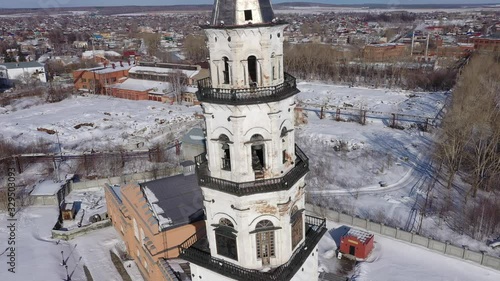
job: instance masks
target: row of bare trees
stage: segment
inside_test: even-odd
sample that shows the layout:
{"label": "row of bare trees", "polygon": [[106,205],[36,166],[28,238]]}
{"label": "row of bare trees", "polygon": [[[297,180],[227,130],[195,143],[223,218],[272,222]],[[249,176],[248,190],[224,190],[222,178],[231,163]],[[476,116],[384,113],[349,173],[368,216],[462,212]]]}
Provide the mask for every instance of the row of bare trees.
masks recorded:
{"label": "row of bare trees", "polygon": [[498,79],[500,75],[500,53],[491,53],[478,55],[472,58],[461,74],[454,90],[451,104],[444,119],[435,157],[447,170],[447,180],[446,184],[448,188],[452,187],[455,176],[458,172],[463,172],[467,175],[465,179],[470,185],[470,189],[466,192],[465,201],[469,196],[476,197],[478,190],[482,189],[486,191],[500,190],[500,84]]}
{"label": "row of bare trees", "polygon": [[448,90],[453,87],[456,75],[455,69],[447,69],[435,70],[429,67],[429,65],[417,63],[409,58],[399,58],[381,63],[368,63],[364,61],[361,49],[351,49],[347,51],[343,49],[337,49],[329,45],[310,43],[305,44],[285,44],[285,50],[284,63],[288,71],[300,79],[314,79],[330,81],[337,83],[346,83],[351,85],[358,84],[369,85],[377,87],[398,87],[408,89],[420,89],[429,91]]}

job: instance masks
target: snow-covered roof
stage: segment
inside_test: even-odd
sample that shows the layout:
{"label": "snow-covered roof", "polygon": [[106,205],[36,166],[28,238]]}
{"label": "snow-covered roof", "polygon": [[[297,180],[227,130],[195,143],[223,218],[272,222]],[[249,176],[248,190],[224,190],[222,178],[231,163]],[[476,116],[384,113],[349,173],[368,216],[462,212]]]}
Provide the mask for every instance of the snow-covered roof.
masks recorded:
{"label": "snow-covered roof", "polygon": [[343,236],[349,236],[357,238],[360,242],[364,244],[365,243],[374,235],[368,232],[356,229],[352,229],[352,228]]}
{"label": "snow-covered roof", "polygon": [[177,225],[181,225],[199,220],[203,218],[203,206],[201,189],[199,188],[196,175],[190,175],[184,176],[182,174],[140,184],[144,191],[147,200],[151,205],[159,224],[161,230],[170,226]]}
{"label": "snow-covered roof", "polygon": [[91,58],[97,55],[102,56],[107,56],[120,57],[122,56],[118,53],[114,51],[94,50],[96,51],[86,51],[82,53],[82,58]]}
{"label": "snow-covered roof", "polygon": [[94,72],[100,74],[110,73],[118,71],[128,70],[133,67],[133,66],[126,64],[128,63],[123,63],[123,66],[120,66],[120,63],[116,63],[115,61],[115,68],[113,68],[111,64],[106,66],[106,67],[103,66],[91,68],[81,69],[77,70],[80,71],[85,71]]}
{"label": "snow-covered roof", "polygon": [[109,86],[110,88],[127,90],[140,91],[148,91],[152,93],[159,94],[164,94],[168,93],[172,91],[172,87],[171,83],[158,81],[145,80],[129,78],[122,83],[111,85]]}
{"label": "snow-covered roof", "polygon": [[7,69],[32,68],[39,68],[44,66],[43,64],[36,61],[32,61],[30,62],[20,62],[2,63],[1,65],[5,66]]}
{"label": "snow-covered roof", "polygon": [[163,74],[170,74],[175,73],[179,71],[188,77],[191,78],[199,73],[199,70],[187,70],[172,68],[159,67],[141,66],[135,66],[129,70],[129,73],[134,73]]}
{"label": "snow-covered roof", "polygon": [[200,128],[192,128],[182,139],[182,143],[205,146],[205,138],[203,130]]}
{"label": "snow-covered roof", "polygon": [[31,193],[32,196],[48,196],[55,195],[62,187],[65,183],[64,181],[60,181],[58,182],[51,180],[45,180],[36,185]]}

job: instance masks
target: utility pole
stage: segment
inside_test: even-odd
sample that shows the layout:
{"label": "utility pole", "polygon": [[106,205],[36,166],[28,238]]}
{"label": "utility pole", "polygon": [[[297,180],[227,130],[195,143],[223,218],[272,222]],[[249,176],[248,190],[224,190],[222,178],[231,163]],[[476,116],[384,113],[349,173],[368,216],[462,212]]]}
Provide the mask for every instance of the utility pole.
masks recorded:
{"label": "utility pole", "polygon": [[430,39],[430,33],[428,33],[427,36],[426,47],[425,52],[425,56],[427,62],[428,56],[429,43]]}
{"label": "utility pole", "polygon": [[412,35],[411,48],[411,52],[410,56],[412,57],[413,56],[414,48],[415,32],[413,29]]}
{"label": "utility pole", "polygon": [[55,176],[56,181],[60,182],[60,177],[59,168],[62,161],[62,152],[60,140],[58,135],[58,131],[55,131],[57,140],[57,142],[59,153],[60,158],[59,159],[59,165],[57,162],[54,157],[54,162],[56,177]]}

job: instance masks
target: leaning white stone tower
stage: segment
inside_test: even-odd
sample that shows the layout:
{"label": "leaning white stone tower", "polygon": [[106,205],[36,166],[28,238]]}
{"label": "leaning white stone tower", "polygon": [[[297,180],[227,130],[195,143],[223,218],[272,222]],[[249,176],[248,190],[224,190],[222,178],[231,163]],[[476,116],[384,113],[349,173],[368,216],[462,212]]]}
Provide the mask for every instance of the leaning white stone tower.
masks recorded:
{"label": "leaning white stone tower", "polygon": [[203,27],[208,38],[211,77],[198,82],[198,96],[203,108],[206,126],[207,153],[196,157],[198,180],[203,193],[206,213],[206,230],[193,236],[180,247],[181,257],[190,262],[192,280],[249,280],[253,281],[276,280],[283,281],[294,280],[315,281],[318,277],[317,243],[325,231],[325,220],[305,215],[304,179],[308,171],[308,158],[295,144],[294,133],[294,120],[295,96],[299,91],[296,87],[295,78],[283,71],[283,34],[286,24],[275,18],[270,0],[215,0],[212,22]]}

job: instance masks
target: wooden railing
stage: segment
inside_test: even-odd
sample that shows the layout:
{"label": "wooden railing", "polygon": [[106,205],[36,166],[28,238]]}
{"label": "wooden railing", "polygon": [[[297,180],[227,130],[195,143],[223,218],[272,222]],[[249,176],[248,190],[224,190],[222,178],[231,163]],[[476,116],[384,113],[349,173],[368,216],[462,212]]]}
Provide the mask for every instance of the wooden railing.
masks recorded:
{"label": "wooden railing", "polygon": [[240,89],[236,89],[216,88],[212,87],[211,79],[210,77],[198,80],[198,85],[197,98],[200,102],[204,102],[220,104],[243,105],[250,104],[254,104],[266,102],[272,102],[282,100],[298,93],[299,91],[296,86],[296,78],[287,73],[284,73],[284,82],[276,86],[260,87],[252,87]]}
{"label": "wooden railing", "polygon": [[265,179],[246,182],[235,182],[219,178],[211,177],[208,168],[208,163],[206,153],[201,154],[195,157],[196,167],[199,185],[205,187],[229,193],[234,195],[241,196],[274,191],[287,190],[293,186],[299,179],[306,175],[309,170],[309,165],[307,157],[296,144],[295,149],[296,159],[295,166],[285,175],[279,178]]}

